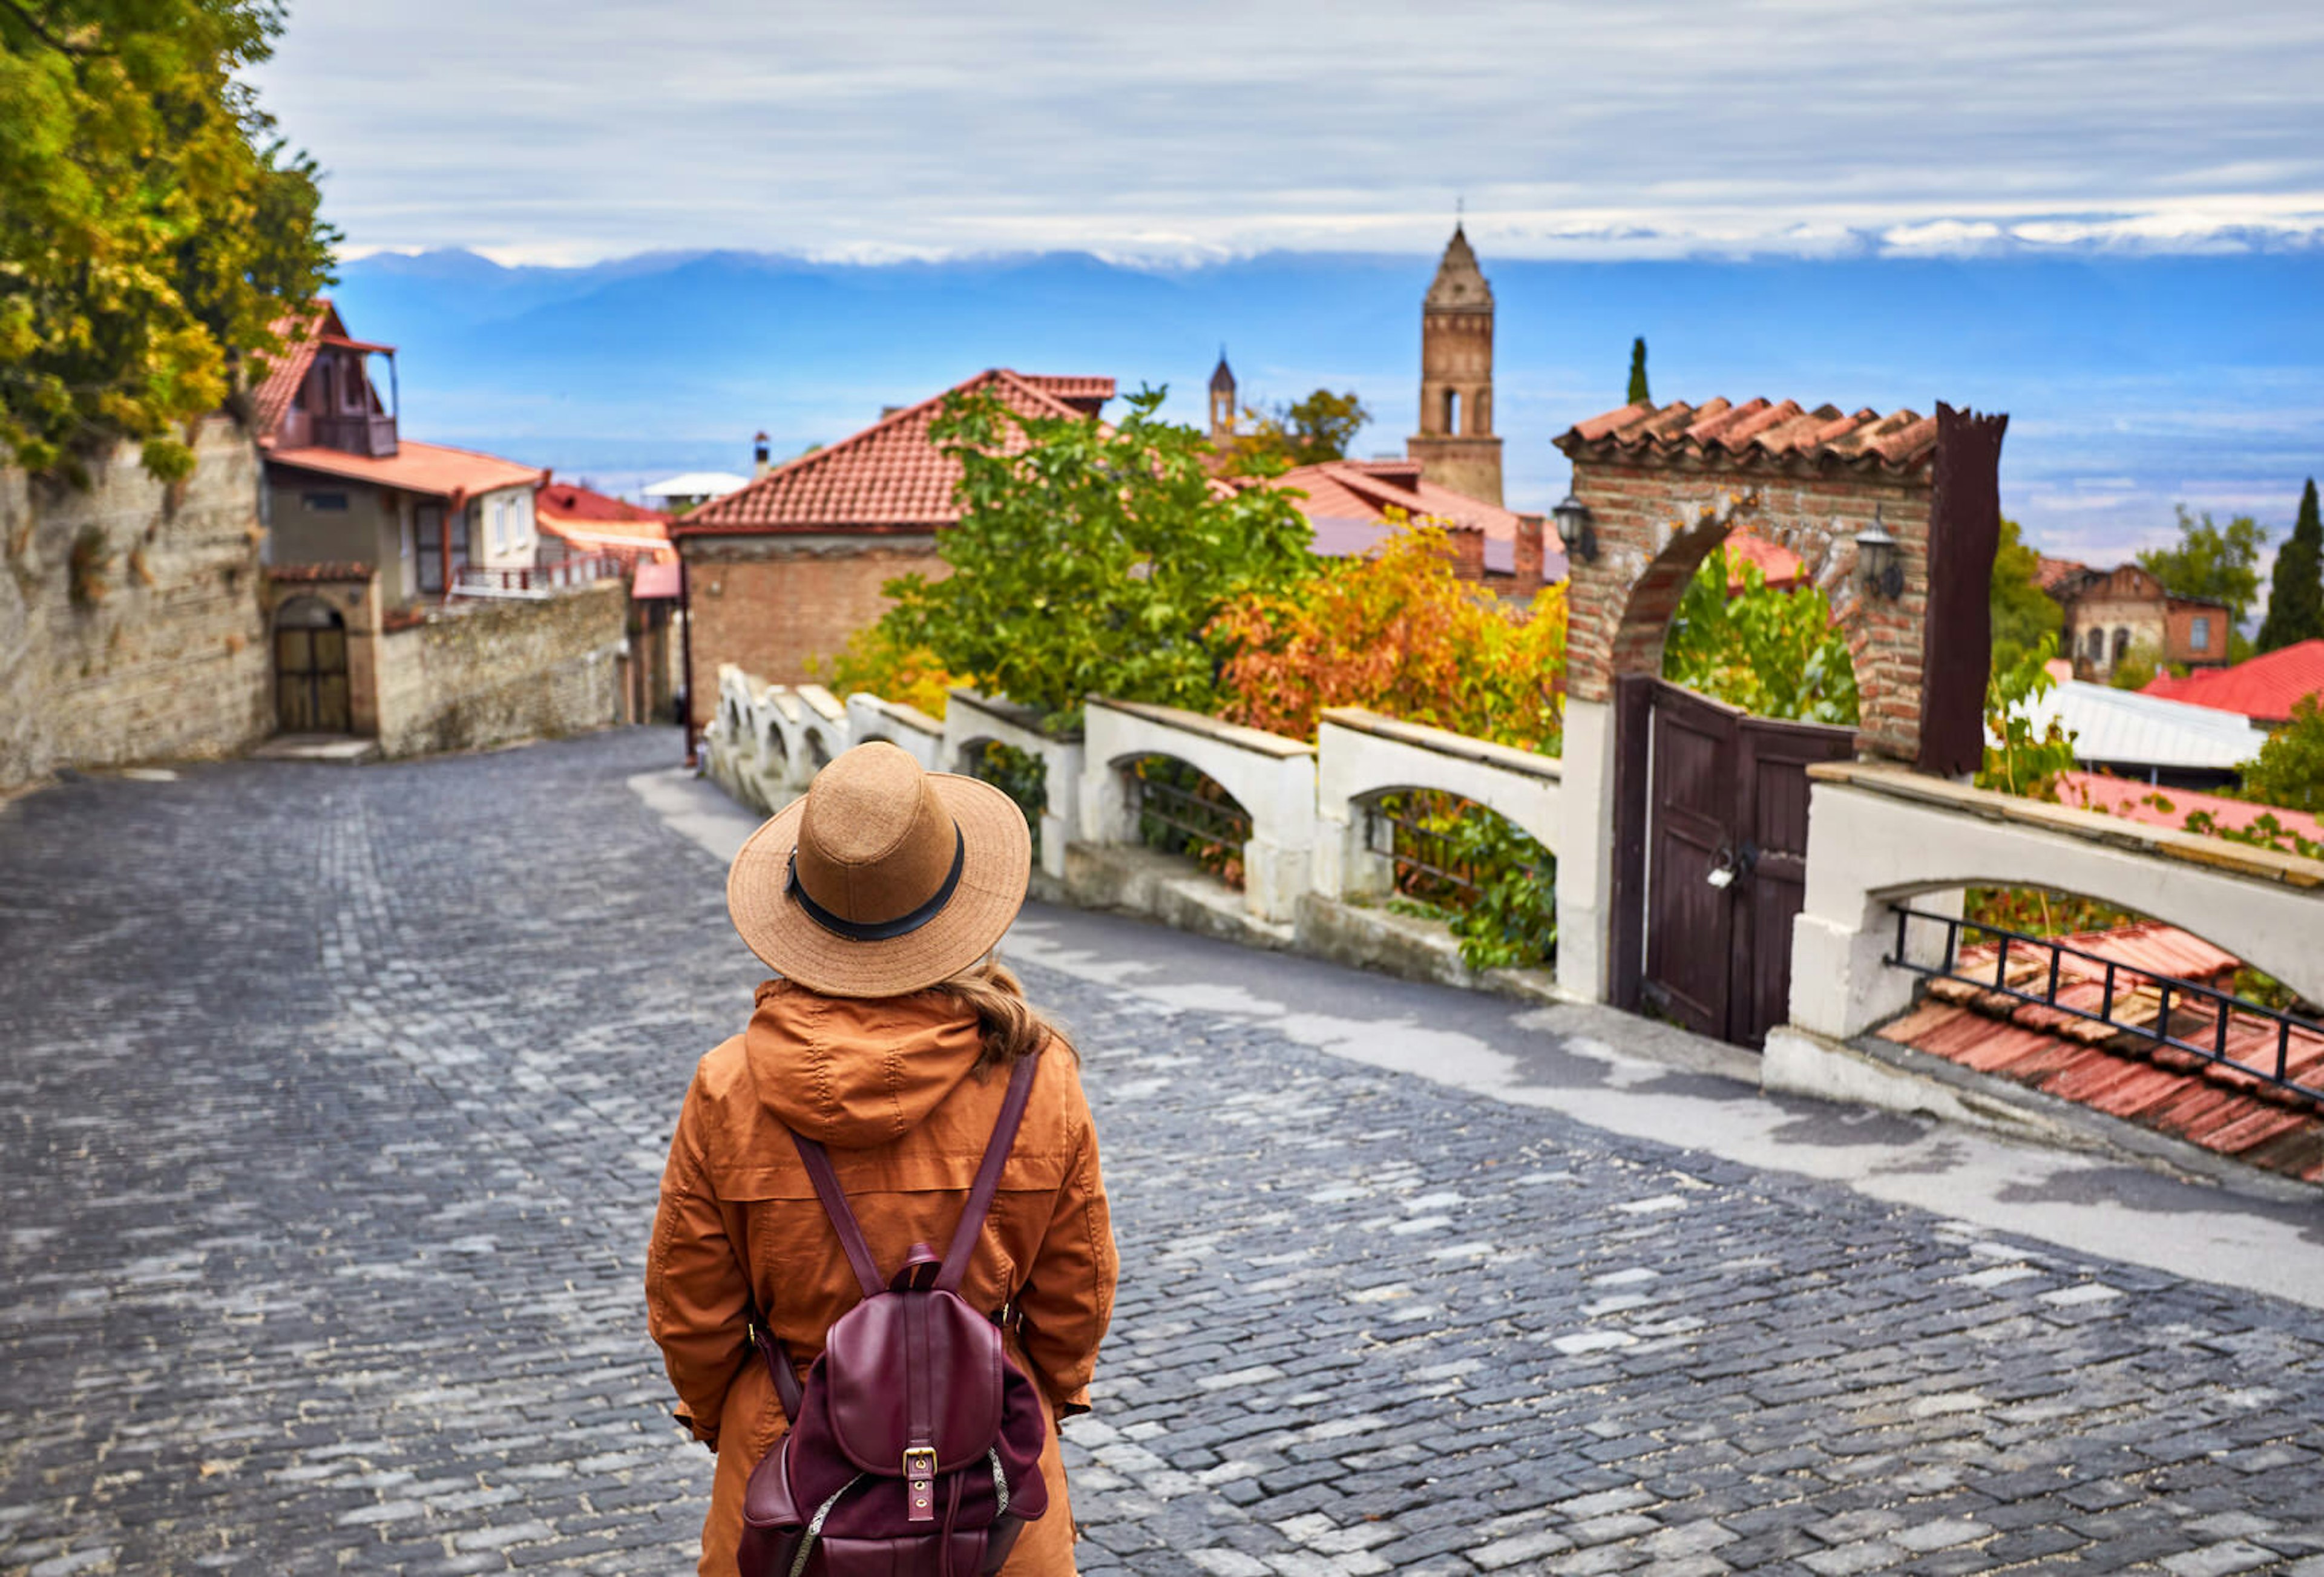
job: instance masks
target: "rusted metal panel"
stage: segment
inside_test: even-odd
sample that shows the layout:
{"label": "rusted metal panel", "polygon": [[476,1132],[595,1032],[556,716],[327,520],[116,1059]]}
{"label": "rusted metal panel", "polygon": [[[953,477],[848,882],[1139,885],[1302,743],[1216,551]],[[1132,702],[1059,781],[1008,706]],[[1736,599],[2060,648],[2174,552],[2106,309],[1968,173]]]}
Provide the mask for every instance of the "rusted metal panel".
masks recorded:
{"label": "rusted metal panel", "polygon": [[1984,705],[1991,651],[1990,580],[1999,534],[1998,464],[2007,414],[1983,416],[1939,402],[1929,537],[1928,587],[1923,636],[1923,688],[1918,768],[1949,779],[1973,771],[1980,764],[1984,744]]}

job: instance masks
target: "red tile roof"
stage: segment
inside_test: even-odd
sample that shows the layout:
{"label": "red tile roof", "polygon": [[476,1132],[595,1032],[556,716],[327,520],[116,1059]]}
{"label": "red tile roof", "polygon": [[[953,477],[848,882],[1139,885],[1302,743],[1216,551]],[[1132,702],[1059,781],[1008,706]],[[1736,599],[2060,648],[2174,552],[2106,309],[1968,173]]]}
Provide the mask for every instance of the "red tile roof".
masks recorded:
{"label": "red tile roof", "polygon": [[642,559],[637,566],[630,594],[636,600],[659,600],[678,598],[680,589],[680,567],[674,557]]}
{"label": "red tile roof", "polygon": [[1925,469],[1935,456],[1937,420],[1905,410],[1885,416],[1867,407],[1849,415],[1829,404],[1810,410],[1789,400],[1777,404],[1758,398],[1738,406],[1717,398],[1698,408],[1680,401],[1658,407],[1642,401],[1591,418],[1554,441],[1570,458],[1582,456],[1609,460],[1646,460],[1678,457],[1727,459],[1748,466],[1803,466],[1813,469],[1877,470],[1896,475]]}
{"label": "red tile roof", "polygon": [[[2324,1116],[2315,1102],[2124,1029],[1982,990],[1967,981],[1932,981],[1927,1000],[1878,1031],[1885,1038],[1981,1073],[2003,1077],[2263,1167],[2312,1181],[2324,1181]],[[2190,934],[2151,922],[2112,932],[2062,937],[2061,941],[2117,962],[2114,1002],[2116,1019],[2152,1020],[2161,1006],[2153,975],[2225,985],[2236,960]],[[2278,1033],[2274,1022],[2238,1011],[2229,1015],[2226,1053],[2232,1058],[2273,1071]],[[2095,1010],[2106,991],[2103,966],[2061,954],[2059,1001]],[[2286,1075],[2312,1087],[2324,1080],[2324,1037],[2296,1028],[2290,1037]],[[2218,1015],[2207,1007],[2174,1007],[2171,1033],[2202,1043],[2215,1032]],[[2046,990],[2048,954],[2014,952],[2012,979],[2019,990]],[[1995,950],[1964,948],[1960,966],[1966,973],[1994,968]]]}
{"label": "red tile roof", "polygon": [[545,482],[535,494],[535,518],[541,530],[586,552],[647,552],[650,555],[669,555],[668,529],[671,516],[574,484]]}
{"label": "red tile roof", "polygon": [[290,467],[456,501],[513,485],[536,486],[547,474],[543,470],[475,451],[403,439],[393,456],[372,457],[321,447],[272,451],[266,457],[270,466]]}
{"label": "red tile roof", "polygon": [[2144,694],[2240,714],[2270,726],[2289,720],[2296,702],[2304,696],[2324,695],[2324,639],[2310,639],[2225,669],[2198,669],[2182,678],[2159,676],[2144,687]]}
{"label": "red tile roof", "polygon": [[672,524],[673,537],[791,532],[922,532],[952,523],[959,515],[954,493],[960,467],[940,453],[928,435],[947,394],[989,389],[1019,415],[1050,418],[1088,416],[1087,401],[1111,396],[1112,380],[1022,374],[993,368],[938,395],[893,412],[851,437],[794,459],[733,493],[710,501]]}
{"label": "red tile roof", "polygon": [[1795,552],[1738,529],[1727,538],[1724,545],[1729,554],[1729,587],[1731,594],[1744,589],[1743,565],[1756,565],[1768,587],[1785,591],[1798,586],[1803,578],[1803,563]]}
{"label": "red tile roof", "polygon": [[2080,562],[2053,558],[2037,553],[2034,582],[2042,589],[2049,592],[2070,577],[2092,573],[2089,567]]}
{"label": "red tile roof", "polygon": [[2070,770],[2059,773],[2056,786],[2061,801],[2070,806],[2099,810],[2149,825],[2181,828],[2190,815],[2203,810],[2221,827],[2240,830],[2263,816],[2273,816],[2280,826],[2312,841],[2324,842],[2324,820],[2302,811],[2179,788],[2158,788],[2143,782],[2089,771]]}
{"label": "red tile roof", "polygon": [[330,300],[318,297],[307,311],[283,315],[270,326],[281,348],[264,358],[266,372],[253,392],[255,433],[262,445],[272,444],[314,358],[316,348],[325,335],[345,338],[346,331]]}
{"label": "red tile roof", "polygon": [[[1314,551],[1327,557],[1354,556],[1369,550],[1383,535],[1382,522],[1389,510],[1399,510],[1411,519],[1481,531],[1486,539],[1488,568],[1512,571],[1519,517],[1508,510],[1445,487],[1423,476],[1420,462],[1408,460],[1333,460],[1296,467],[1264,483],[1269,488],[1304,492],[1293,503],[1314,526]],[[1553,523],[1544,521],[1545,574],[1554,580],[1563,574],[1563,549]]]}

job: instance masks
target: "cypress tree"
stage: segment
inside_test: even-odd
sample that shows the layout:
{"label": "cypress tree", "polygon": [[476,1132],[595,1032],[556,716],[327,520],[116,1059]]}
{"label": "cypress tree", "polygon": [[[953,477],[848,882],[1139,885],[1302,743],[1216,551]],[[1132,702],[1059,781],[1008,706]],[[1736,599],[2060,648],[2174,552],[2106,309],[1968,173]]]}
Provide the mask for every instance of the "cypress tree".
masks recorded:
{"label": "cypress tree", "polygon": [[2264,652],[2313,638],[2324,638],[2324,518],[2319,518],[2319,493],[2314,478],[2306,483],[2294,530],[2279,552],[2273,571],[2269,605],[2257,641],[2257,650]]}
{"label": "cypress tree", "polygon": [[1634,338],[1628,378],[1628,400],[1630,404],[1651,403],[1646,374],[1646,346],[1643,336]]}

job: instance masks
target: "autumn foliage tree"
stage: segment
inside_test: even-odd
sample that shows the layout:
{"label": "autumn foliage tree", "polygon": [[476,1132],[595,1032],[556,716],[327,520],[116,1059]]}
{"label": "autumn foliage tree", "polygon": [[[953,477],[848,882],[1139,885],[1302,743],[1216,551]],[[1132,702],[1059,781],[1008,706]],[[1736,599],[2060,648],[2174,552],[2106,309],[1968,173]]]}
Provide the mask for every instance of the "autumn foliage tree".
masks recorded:
{"label": "autumn foliage tree", "polygon": [[1313,738],[1323,707],[1357,705],[1410,721],[1554,754],[1561,744],[1566,622],[1563,586],[1544,588],[1526,611],[1513,613],[1500,599],[1456,576],[1448,533],[1439,527],[1398,519],[1383,546],[1372,555],[1331,560],[1313,581],[1232,602],[1211,629],[1232,649],[1220,679],[1223,714],[1231,721],[1300,738]]}
{"label": "autumn foliage tree", "polygon": [[285,150],[239,71],[268,58],[283,14],[272,0],[7,0],[0,5],[0,459],[80,479],[89,450],[124,438],[141,443],[145,468],[166,480],[187,474],[194,456],[176,429],[226,402],[246,376],[245,358],[274,348],[269,325],[327,282],[334,232],[319,220],[315,166]]}

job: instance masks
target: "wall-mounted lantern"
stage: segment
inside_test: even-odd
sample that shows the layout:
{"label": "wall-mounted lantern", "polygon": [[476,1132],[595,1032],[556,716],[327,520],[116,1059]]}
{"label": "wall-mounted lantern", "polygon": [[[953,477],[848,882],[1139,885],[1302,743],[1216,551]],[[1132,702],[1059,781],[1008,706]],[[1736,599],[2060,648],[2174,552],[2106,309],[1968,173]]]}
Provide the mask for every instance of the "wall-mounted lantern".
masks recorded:
{"label": "wall-mounted lantern", "polygon": [[1571,557],[1586,563],[1594,563],[1600,556],[1591,512],[1569,492],[1568,495],[1552,510],[1560,537]]}
{"label": "wall-mounted lantern", "polygon": [[1898,540],[1886,528],[1877,504],[1873,523],[1855,536],[1859,584],[1868,595],[1893,601],[1901,596],[1904,587],[1904,571]]}

